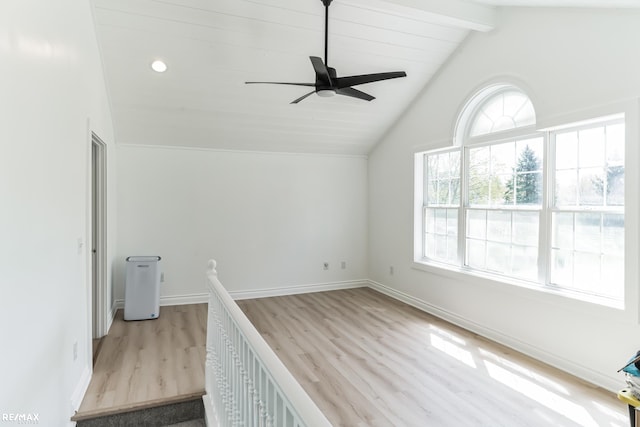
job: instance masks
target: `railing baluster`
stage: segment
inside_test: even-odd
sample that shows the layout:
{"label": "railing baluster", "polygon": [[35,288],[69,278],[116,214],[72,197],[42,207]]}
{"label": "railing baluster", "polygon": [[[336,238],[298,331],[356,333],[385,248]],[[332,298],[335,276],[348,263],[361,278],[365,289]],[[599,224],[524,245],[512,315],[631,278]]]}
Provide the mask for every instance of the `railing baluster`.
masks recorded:
{"label": "railing baluster", "polygon": [[206,394],[204,399],[208,426],[282,427],[331,427],[330,423],[287,370],[232,299],[218,280],[215,261],[210,260],[207,274],[210,294],[209,298],[205,371]]}

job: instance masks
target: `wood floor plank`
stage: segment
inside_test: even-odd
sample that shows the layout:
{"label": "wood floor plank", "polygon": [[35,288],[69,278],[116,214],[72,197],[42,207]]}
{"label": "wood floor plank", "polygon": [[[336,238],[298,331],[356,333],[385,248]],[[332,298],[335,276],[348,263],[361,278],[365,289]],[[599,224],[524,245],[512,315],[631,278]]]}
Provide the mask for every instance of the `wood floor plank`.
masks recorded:
{"label": "wood floor plank", "polygon": [[160,307],[160,317],[152,320],[124,322],[122,310],[118,311],[108,334],[103,340],[102,347],[95,364],[92,378],[80,408],[74,420],[187,400],[204,395],[204,365],[206,350],[206,332],[207,304]]}
{"label": "wood floor plank", "polygon": [[367,288],[354,289],[242,301],[237,303],[334,426],[438,426],[534,427],[547,426],[578,427],[626,427],[629,421],[625,406],[612,394],[498,344]]}

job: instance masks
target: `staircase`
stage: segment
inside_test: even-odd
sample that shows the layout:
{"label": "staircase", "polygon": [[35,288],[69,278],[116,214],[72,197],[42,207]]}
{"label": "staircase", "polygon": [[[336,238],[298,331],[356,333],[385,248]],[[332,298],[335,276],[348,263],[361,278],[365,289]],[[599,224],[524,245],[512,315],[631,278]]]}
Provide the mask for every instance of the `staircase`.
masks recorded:
{"label": "staircase", "polygon": [[204,414],[204,410],[202,398],[196,399],[164,405],[131,411],[111,414],[92,418],[77,419],[77,427],[205,427]]}

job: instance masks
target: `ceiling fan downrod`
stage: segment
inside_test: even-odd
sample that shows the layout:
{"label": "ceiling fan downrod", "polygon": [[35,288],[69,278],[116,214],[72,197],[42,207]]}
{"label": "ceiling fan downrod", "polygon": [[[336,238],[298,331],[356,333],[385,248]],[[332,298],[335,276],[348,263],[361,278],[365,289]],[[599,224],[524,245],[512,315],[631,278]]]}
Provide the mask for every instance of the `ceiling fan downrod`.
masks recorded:
{"label": "ceiling fan downrod", "polygon": [[321,0],[325,7],[325,24],[324,57],[324,62],[327,67],[328,67],[328,25],[329,7],[332,1],[333,0]]}

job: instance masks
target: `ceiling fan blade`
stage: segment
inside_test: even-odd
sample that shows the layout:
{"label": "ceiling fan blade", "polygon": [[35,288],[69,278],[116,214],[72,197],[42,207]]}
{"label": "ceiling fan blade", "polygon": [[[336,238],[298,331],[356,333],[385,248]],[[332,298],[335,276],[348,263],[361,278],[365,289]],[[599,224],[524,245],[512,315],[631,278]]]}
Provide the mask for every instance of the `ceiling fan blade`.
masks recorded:
{"label": "ceiling fan blade", "polygon": [[290,103],[291,104],[296,104],[303,100],[309,96],[315,93],[315,90],[314,90],[298,98]]}
{"label": "ceiling fan blade", "polygon": [[269,84],[288,85],[303,86],[312,87],[317,86],[313,83],[300,83],[280,82],[261,82],[251,81],[249,82],[245,82],[245,84]]}
{"label": "ceiling fan blade", "polygon": [[391,72],[368,74],[364,75],[348,76],[336,78],[334,83],[334,87],[339,88],[343,88],[384,80],[398,78],[402,77],[406,77],[406,73],[403,70],[398,72]]}
{"label": "ceiling fan blade", "polygon": [[323,62],[321,58],[313,56],[309,56],[316,74],[316,86],[331,86],[331,80],[329,72],[326,66]]}
{"label": "ceiling fan blade", "polygon": [[368,101],[375,99],[376,98],[368,94],[358,90],[350,87],[346,87],[348,88],[343,88],[337,89],[335,90],[337,94],[348,96]]}

